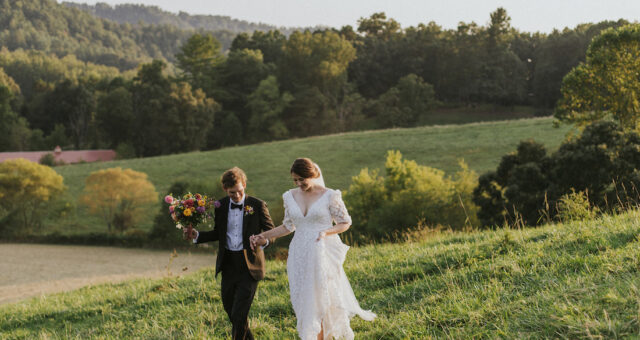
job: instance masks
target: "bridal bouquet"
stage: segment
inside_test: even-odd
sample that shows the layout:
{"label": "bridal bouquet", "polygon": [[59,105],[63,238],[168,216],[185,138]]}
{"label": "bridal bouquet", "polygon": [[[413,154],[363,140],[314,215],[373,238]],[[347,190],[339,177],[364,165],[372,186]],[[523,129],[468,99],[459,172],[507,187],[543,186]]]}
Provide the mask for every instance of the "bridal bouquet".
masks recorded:
{"label": "bridal bouquet", "polygon": [[173,221],[175,222],[177,229],[188,228],[188,234],[191,235],[191,229],[196,226],[207,221],[208,219],[212,218],[212,214],[208,212],[212,206],[217,207],[220,203],[209,198],[205,195],[188,193],[182,197],[174,197],[170,195],[165,196],[164,200],[169,206],[169,213]]}

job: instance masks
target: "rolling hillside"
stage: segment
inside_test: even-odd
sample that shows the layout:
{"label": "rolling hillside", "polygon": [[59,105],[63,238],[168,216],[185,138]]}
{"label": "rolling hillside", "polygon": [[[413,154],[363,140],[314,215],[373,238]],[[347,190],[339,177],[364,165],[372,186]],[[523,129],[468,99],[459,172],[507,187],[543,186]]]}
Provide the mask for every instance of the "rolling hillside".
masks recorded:
{"label": "rolling hillside", "polygon": [[[405,158],[415,160],[420,164],[440,169],[452,174],[459,169],[458,162],[461,158],[479,174],[495,168],[503,155],[514,150],[520,140],[532,138],[543,143],[550,149],[555,149],[564,138],[569,128],[553,128],[551,118],[540,118],[494,122],[357,132],[226,148],[212,151],[189,153],[147,158],[63,166],[54,168],[62,175],[71,195],[76,196],[82,193],[85,178],[93,171],[111,167],[129,168],[147,173],[160,194],[164,194],[171,184],[179,179],[188,180],[196,179],[217,182],[223,171],[233,166],[239,166],[245,170],[249,178],[248,193],[265,199],[271,207],[279,207],[282,193],[293,186],[288,169],[296,157],[310,157],[319,164],[322,169],[327,186],[343,190],[348,189],[352,177],[358,174],[362,168],[383,168],[387,150],[400,150]],[[95,230],[104,230],[103,222],[79,212],[79,224]],[[145,229],[150,227],[150,223],[141,227]]]}
{"label": "rolling hillside", "polygon": [[[549,225],[537,228],[466,233],[435,233],[417,242],[352,247],[347,256],[345,269],[361,305],[378,313],[378,318],[370,324],[355,317],[351,323],[358,339],[496,338],[517,339],[536,338],[635,338],[640,332],[640,277],[637,272],[640,267],[640,214],[636,210],[617,216],[604,216],[595,220]],[[137,280],[124,283],[92,286],[68,293],[52,295],[0,307],[0,339],[131,339],[135,338],[158,339],[228,339],[232,330],[220,302],[219,284],[211,268],[184,276]],[[289,300],[285,261],[267,262],[267,278],[260,284],[250,315],[250,325],[258,339],[294,339],[296,322]]]}

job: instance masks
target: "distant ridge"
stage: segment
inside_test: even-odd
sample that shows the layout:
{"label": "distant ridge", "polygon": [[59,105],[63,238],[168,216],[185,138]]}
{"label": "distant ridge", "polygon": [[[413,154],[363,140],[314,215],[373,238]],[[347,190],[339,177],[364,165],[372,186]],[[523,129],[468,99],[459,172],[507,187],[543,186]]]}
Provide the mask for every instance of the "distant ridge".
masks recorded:
{"label": "distant ridge", "polygon": [[192,15],[182,11],[177,14],[164,10],[156,6],[150,6],[138,4],[119,4],[114,6],[104,3],[98,3],[94,5],[66,2],[61,3],[66,6],[79,9],[101,18],[111,20],[122,24],[127,23],[135,25],[142,21],[146,24],[163,25],[171,25],[181,29],[201,29],[209,31],[217,31],[224,30],[236,33],[251,33],[254,31],[261,31],[278,30],[284,34],[287,35],[297,30],[304,30],[304,28],[294,28],[278,27],[271,25],[260,23],[253,23],[242,20],[234,19],[228,16],[214,15]]}

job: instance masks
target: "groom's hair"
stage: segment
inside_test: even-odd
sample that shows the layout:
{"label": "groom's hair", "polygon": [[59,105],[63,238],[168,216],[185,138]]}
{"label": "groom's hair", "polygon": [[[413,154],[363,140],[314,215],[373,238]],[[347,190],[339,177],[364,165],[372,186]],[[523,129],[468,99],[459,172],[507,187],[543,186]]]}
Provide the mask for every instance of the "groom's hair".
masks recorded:
{"label": "groom's hair", "polygon": [[224,189],[232,188],[238,183],[242,183],[243,186],[246,187],[247,177],[243,170],[237,167],[234,167],[224,172],[221,178],[221,182]]}

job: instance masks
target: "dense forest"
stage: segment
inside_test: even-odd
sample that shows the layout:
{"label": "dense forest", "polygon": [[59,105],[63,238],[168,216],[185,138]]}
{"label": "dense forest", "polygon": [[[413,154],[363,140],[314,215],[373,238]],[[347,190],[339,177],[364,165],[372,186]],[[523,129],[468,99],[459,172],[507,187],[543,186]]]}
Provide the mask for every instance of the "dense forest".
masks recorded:
{"label": "dense forest", "polygon": [[[0,0],[0,45],[11,51],[19,49],[43,51],[61,57],[72,54],[80,60],[115,67],[124,70],[136,68],[140,63],[158,59],[173,61],[180,45],[197,31],[192,29],[186,30],[170,25],[155,25],[147,24],[137,25],[121,24],[95,17],[86,12],[58,4],[52,0]],[[229,45],[235,34],[225,31],[216,32],[216,39]]]}
{"label": "dense forest", "polygon": [[[455,29],[445,29],[433,22],[405,28],[382,12],[361,18],[356,27],[328,28],[287,33],[276,30],[239,33],[227,42],[214,32],[143,23],[132,25],[94,17],[86,12],[47,0],[0,1],[0,118],[4,123],[0,128],[0,151],[50,149],[57,145],[67,148],[116,148],[121,157],[146,156],[218,148],[224,146],[356,130],[422,125],[435,108],[486,105],[505,107],[529,106],[541,115],[551,114],[559,98],[562,78],[583,60],[590,41],[603,30],[628,24],[624,20],[581,25],[548,34],[523,32],[511,26],[507,11],[501,8],[489,14],[487,24],[462,23]],[[142,13],[153,12],[154,8],[135,7]]]}
{"label": "dense forest", "polygon": [[80,9],[90,13],[98,17],[114,21],[120,23],[138,24],[141,22],[145,24],[162,25],[171,25],[185,30],[194,29],[202,29],[213,32],[220,31],[229,31],[235,33],[250,33],[254,31],[263,31],[278,30],[286,35],[288,35],[297,29],[278,27],[272,25],[257,23],[252,23],[242,20],[233,19],[227,16],[213,15],[193,15],[183,12],[176,14],[163,10],[156,6],[148,6],[137,4],[119,4],[114,6],[104,3],[98,3],[94,5],[74,3],[75,2],[62,2],[66,6]]}

